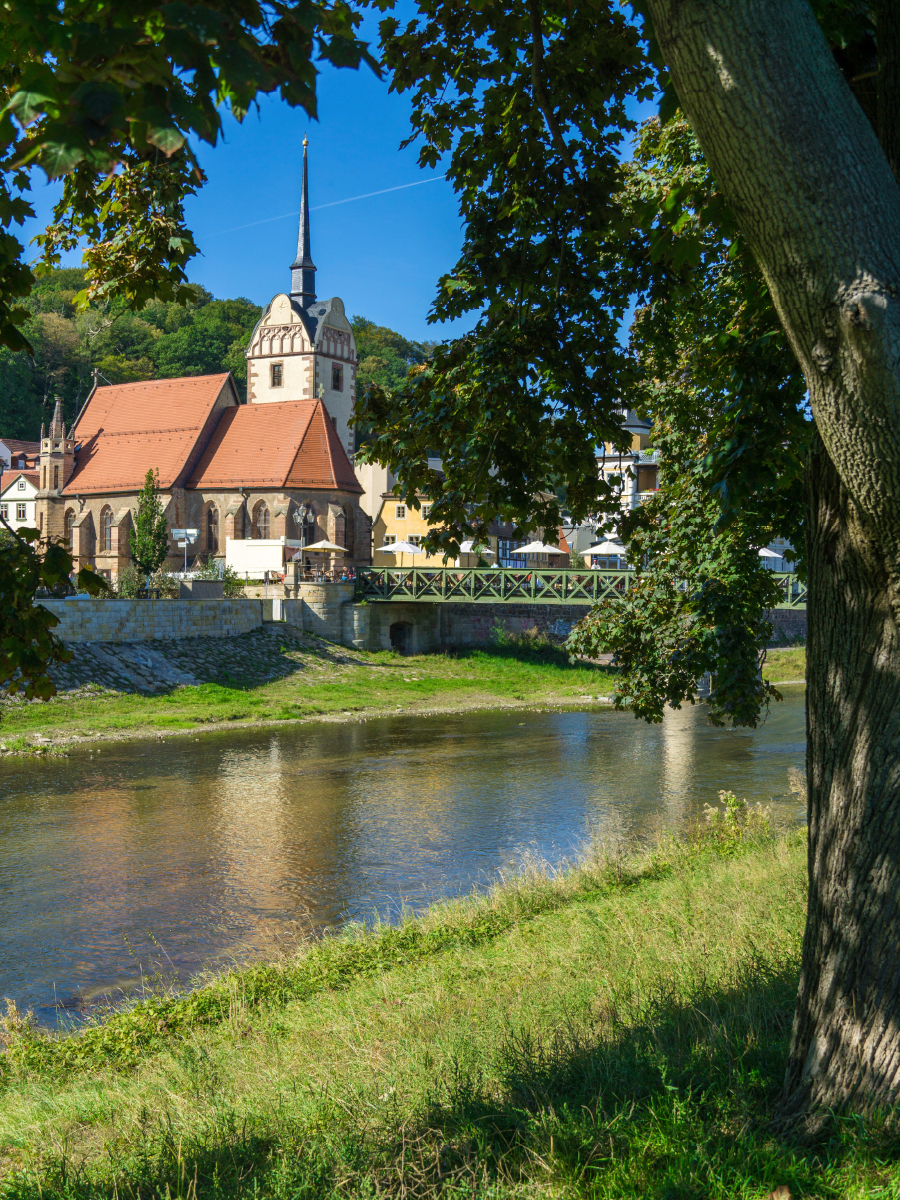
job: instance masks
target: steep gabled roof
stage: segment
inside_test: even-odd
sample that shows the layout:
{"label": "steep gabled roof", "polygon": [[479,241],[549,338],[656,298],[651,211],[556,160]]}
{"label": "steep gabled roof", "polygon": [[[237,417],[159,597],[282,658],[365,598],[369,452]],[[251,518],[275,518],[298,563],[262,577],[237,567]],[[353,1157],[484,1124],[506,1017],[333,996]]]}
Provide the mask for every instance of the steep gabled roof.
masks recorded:
{"label": "steep gabled roof", "polygon": [[130,491],[140,489],[148,469],[157,469],[161,489],[180,485],[223,389],[231,387],[229,374],[214,375],[96,387],[71,434],[76,440],[76,468],[63,490],[65,494]]}
{"label": "steep gabled roof", "polygon": [[0,442],[13,454],[24,454],[28,456],[37,455],[40,451],[40,441],[27,441],[0,437]]}
{"label": "steep gabled roof", "polygon": [[359,493],[363,490],[357,481],[348,457],[320,399],[243,405],[239,408],[225,411],[188,484],[192,488],[232,488],[239,487],[311,488]]}
{"label": "steep gabled roof", "polygon": [[23,477],[35,487],[35,489],[39,489],[39,471],[16,469],[12,469],[0,473],[0,497],[8,490],[19,477]]}

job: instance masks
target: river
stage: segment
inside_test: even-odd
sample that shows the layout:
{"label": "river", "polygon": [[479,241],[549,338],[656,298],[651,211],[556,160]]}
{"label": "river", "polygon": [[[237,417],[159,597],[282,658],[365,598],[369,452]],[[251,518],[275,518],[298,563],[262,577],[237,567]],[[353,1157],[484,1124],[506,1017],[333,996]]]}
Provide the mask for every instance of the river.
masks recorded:
{"label": "river", "polygon": [[0,994],[34,1010],[41,1023],[54,1023],[59,1012],[75,1014],[95,996],[140,988],[155,971],[187,980],[199,970],[286,947],[299,937],[349,920],[385,916],[495,880],[498,871],[534,854],[554,864],[574,855],[591,829],[605,838],[645,838],[664,828],[682,828],[724,789],[770,805],[781,823],[806,819],[788,784],[788,767],[803,767],[805,729],[803,690],[790,689],[757,731],[710,728],[703,706],[669,713],[660,727],[609,710],[480,713],[434,717],[397,716],[343,724],[326,723],[221,733],[149,743],[100,743],[61,759],[4,759],[0,777]]}

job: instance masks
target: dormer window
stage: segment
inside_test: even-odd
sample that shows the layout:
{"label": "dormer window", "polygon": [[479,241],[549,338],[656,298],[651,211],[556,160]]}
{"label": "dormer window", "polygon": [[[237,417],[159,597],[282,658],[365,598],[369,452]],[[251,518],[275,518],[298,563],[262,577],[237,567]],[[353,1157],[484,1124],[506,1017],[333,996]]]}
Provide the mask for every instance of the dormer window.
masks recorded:
{"label": "dormer window", "polygon": [[270,367],[270,383],[272,388],[283,386],[283,364],[279,363],[273,363]]}
{"label": "dormer window", "polygon": [[342,365],[332,363],[332,382],[331,386],[333,391],[343,391],[343,369]]}

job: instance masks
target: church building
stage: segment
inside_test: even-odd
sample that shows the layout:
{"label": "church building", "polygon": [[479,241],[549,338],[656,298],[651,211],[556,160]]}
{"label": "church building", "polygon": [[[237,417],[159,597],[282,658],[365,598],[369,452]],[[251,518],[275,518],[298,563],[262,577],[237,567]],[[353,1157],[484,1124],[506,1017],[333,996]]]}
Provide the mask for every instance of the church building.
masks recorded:
{"label": "church building", "polygon": [[[353,432],[349,424],[355,400],[356,347],[341,299],[317,300],[309,230],[307,143],[304,139],[301,213],[297,255],[291,267],[291,289],[272,299],[253,332],[248,350],[247,396],[241,396],[230,373],[94,387],[70,431],[65,426],[59,401],[48,431],[41,429],[36,517],[44,536],[65,538],[79,567],[90,564],[112,579],[131,563],[130,542],[139,491],[149,468],[157,472],[168,528],[198,528],[201,534],[193,551],[202,558],[224,556],[227,539],[283,537],[308,543],[326,539],[347,548],[341,564],[362,566],[371,560],[371,521],[359,503],[363,492],[352,465]],[[184,558],[172,537],[167,567],[177,570]]]}

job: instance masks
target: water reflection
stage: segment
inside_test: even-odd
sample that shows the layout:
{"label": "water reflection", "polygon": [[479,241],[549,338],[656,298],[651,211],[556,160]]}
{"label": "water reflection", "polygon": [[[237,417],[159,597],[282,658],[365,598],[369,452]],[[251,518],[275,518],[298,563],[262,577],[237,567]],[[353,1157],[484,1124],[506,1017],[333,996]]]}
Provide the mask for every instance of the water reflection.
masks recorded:
{"label": "water reflection", "polygon": [[274,939],[401,908],[490,881],[499,868],[533,851],[555,862],[575,852],[589,827],[610,838],[648,836],[661,827],[681,827],[723,788],[772,804],[783,819],[801,819],[797,802],[787,791],[787,768],[803,762],[804,716],[802,692],[793,693],[758,731],[713,730],[701,708],[669,713],[661,726],[649,727],[625,714],[600,711],[545,714],[498,713],[436,718],[397,717],[362,723],[227,733],[202,740],[104,747],[96,758],[76,752],[68,760],[4,760],[0,782],[0,993],[48,1015],[55,1000],[90,996],[117,986],[133,986],[157,961],[185,976],[228,957],[270,950]]}

